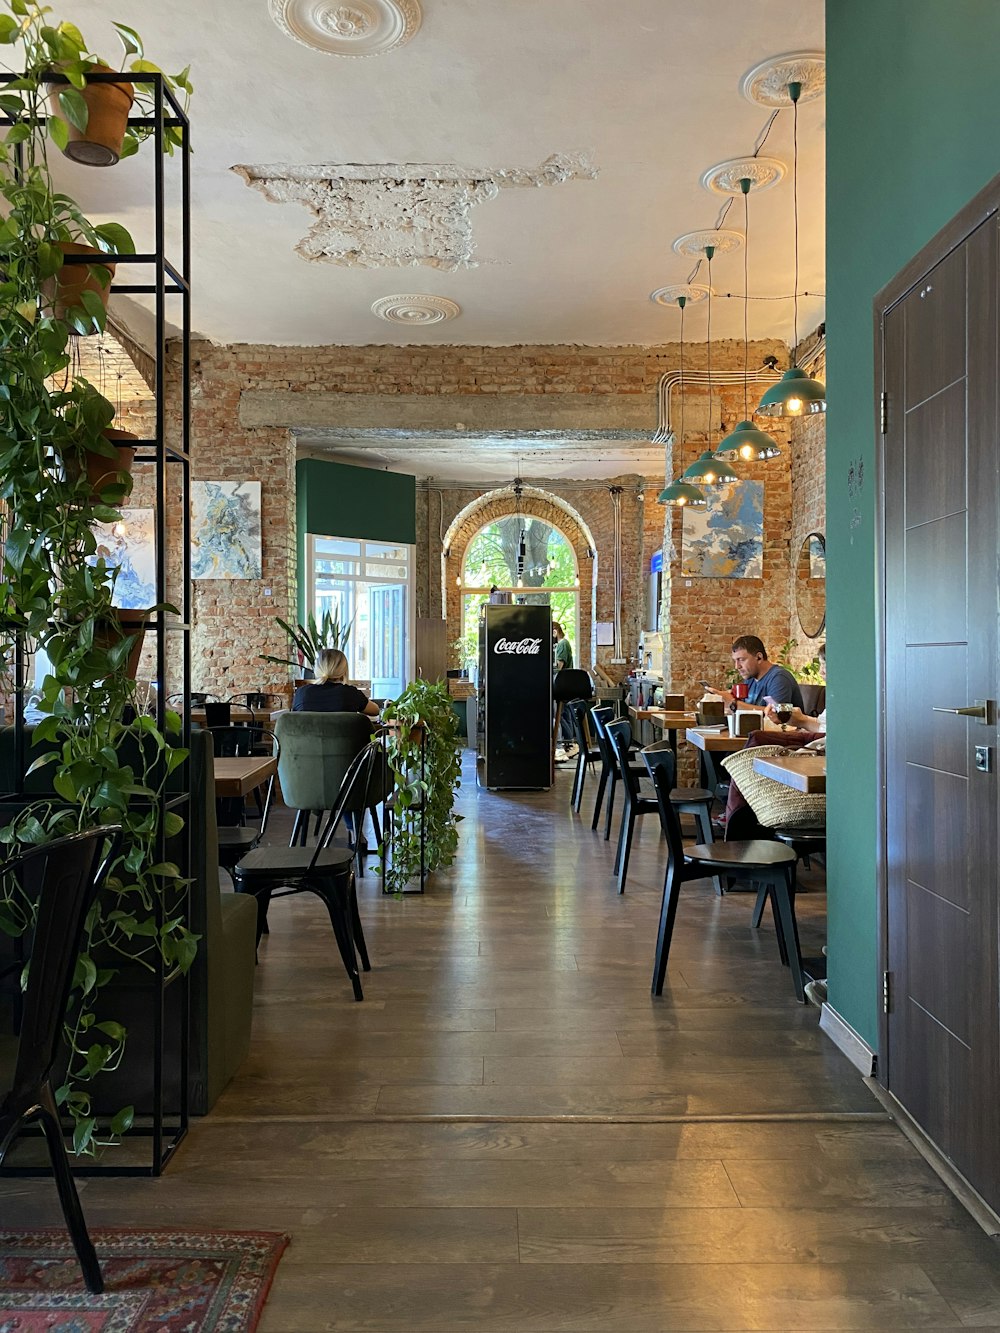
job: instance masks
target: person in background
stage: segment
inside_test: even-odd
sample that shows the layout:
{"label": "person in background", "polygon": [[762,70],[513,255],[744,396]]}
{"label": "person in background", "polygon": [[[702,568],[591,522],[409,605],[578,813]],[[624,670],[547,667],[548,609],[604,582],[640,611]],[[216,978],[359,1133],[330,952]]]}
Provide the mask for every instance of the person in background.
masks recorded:
{"label": "person in background", "polygon": [[[573,722],[568,708],[564,706],[561,714],[559,743],[555,752],[555,762],[564,762],[578,754],[578,748],[574,741]],[[572,646],[564,634],[561,624],[553,620],[552,624],[553,642],[553,663],[555,672],[574,668]]]}
{"label": "person in background", "polygon": [[292,707],[294,711],[321,712],[357,712],[373,718],[379,714],[378,706],[360,690],[347,683],[349,668],[348,660],[343,652],[337,649],[322,649],[317,655],[314,667],[316,680],[296,688]]}
{"label": "person in background", "polygon": [[734,640],[731,650],[734,666],[749,688],[746,701],[738,701],[730,690],[709,687],[713,693],[724,699],[733,711],[739,707],[763,709],[769,700],[772,704],[791,704],[801,712],[804,703],[798,683],[788,669],[769,661],[766,648],[761,639],[753,635],[743,635]]}

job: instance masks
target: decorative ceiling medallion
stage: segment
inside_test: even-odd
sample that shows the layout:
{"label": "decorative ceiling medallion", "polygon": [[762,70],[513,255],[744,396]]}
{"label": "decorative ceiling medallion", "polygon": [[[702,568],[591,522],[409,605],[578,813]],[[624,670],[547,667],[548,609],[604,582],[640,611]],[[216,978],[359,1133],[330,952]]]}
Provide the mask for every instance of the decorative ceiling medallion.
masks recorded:
{"label": "decorative ceiling medallion", "polygon": [[769,108],[790,106],[788,83],[797,82],[801,85],[800,104],[816,99],[825,94],[825,53],[818,51],[802,51],[789,53],[769,58],[755,66],[744,75],[741,81],[741,91],[749,101]]}
{"label": "decorative ceiling medallion", "polygon": [[741,181],[748,178],[751,182],[750,193],[758,192],[777,184],[785,175],[786,167],[779,159],[766,157],[753,157],[728,160],[706,170],[700,179],[703,187],[717,194],[738,196],[742,194]]}
{"label": "decorative ceiling medallion", "polygon": [[419,0],[353,0],[347,5],[331,0],[269,0],[270,13],[275,23],[288,36],[304,45],[336,56],[363,57],[381,54],[409,42],[419,27],[422,15]]}
{"label": "decorative ceiling medallion", "polygon": [[362,268],[427,266],[448,271],[476,266],[470,212],[477,204],[495,197],[502,188],[552,186],[574,180],[594,179],[598,172],[583,155],[554,154],[536,168],[471,168],[454,165],[394,164],[235,165],[232,170],[274,203],[302,203],[318,219],[294,249],[306,260]]}
{"label": "decorative ceiling medallion", "polygon": [[450,299],[427,294],[397,294],[378,299],[371,306],[372,313],[383,320],[395,324],[423,327],[440,323],[458,316],[461,312],[461,307]]}
{"label": "decorative ceiling medallion", "polygon": [[707,299],[710,289],[707,285],[679,283],[664,286],[650,293],[650,301],[663,306],[677,306],[678,298],[685,297],[687,306],[697,304]]}
{"label": "decorative ceiling medallion", "polygon": [[743,246],[744,240],[742,233],[728,230],[710,230],[690,232],[675,239],[672,248],[677,254],[704,258],[706,246],[714,246],[716,255],[737,251]]}

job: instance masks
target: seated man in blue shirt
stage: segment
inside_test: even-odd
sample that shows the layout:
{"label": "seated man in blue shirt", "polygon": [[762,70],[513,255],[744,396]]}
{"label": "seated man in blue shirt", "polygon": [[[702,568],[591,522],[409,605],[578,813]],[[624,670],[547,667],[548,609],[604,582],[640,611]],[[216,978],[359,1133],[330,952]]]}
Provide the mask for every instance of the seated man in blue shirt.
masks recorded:
{"label": "seated man in blue shirt", "polygon": [[734,707],[749,707],[764,710],[769,702],[773,704],[788,703],[801,710],[803,706],[802,696],[797,682],[789,669],[769,661],[764,643],[754,635],[742,635],[733,642],[731,651],[734,664],[741,677],[750,685],[746,701],[737,701],[730,690],[712,690]]}

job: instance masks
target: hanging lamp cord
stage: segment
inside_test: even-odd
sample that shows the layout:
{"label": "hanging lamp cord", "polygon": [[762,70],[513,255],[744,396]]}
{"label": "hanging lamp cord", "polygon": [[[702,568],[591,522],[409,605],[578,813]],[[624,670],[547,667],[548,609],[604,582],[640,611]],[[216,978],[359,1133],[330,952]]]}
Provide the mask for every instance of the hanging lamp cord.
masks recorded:
{"label": "hanging lamp cord", "polygon": [[788,85],[793,108],[793,216],[794,238],[794,266],[793,319],[794,341],[792,352],[792,364],[797,364],[798,332],[799,247],[799,224],[797,183],[798,161],[798,104],[802,86],[795,81]]}
{"label": "hanging lamp cord", "polygon": [[712,386],[711,318],[712,312],[712,260],[714,252],[714,247],[708,246],[706,252],[708,277],[707,318],[707,333],[706,337],[707,347],[708,408],[708,420],[706,438],[706,450],[711,452],[712,421],[713,395]]}
{"label": "hanging lamp cord", "polygon": [[748,207],[749,191],[751,182],[746,178],[740,182],[744,200],[744,366],[743,370],[744,390],[744,419],[749,421],[748,396],[748,361],[749,355],[748,332],[748,317],[749,299],[748,276],[749,220],[749,211]]}

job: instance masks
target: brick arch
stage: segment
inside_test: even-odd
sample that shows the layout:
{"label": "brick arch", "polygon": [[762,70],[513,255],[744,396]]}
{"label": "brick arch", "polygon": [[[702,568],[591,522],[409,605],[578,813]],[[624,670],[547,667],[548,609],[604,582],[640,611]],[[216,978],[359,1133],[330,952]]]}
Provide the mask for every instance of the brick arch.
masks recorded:
{"label": "brick arch", "polygon": [[581,666],[587,667],[594,659],[593,634],[597,573],[596,544],[589,527],[573,507],[560,497],[535,487],[524,486],[519,504],[509,487],[486,493],[462,509],[449,526],[442,545],[442,600],[445,610],[449,642],[454,642],[461,633],[461,591],[455,580],[463,570],[469,545],[480,530],[490,523],[519,512],[528,518],[537,518],[557,529],[568,541],[574,553],[580,584],[580,618],[577,649]]}

